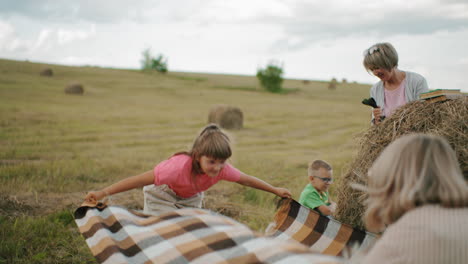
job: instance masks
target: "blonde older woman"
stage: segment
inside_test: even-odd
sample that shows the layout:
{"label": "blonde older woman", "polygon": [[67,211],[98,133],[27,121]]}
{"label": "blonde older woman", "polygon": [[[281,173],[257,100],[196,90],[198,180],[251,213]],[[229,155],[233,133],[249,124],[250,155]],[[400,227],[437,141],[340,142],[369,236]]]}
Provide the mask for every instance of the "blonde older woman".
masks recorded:
{"label": "blonde older woman", "polygon": [[367,209],[364,216],[364,221],[367,227],[371,231],[377,232],[385,230],[382,236],[363,259],[359,259],[358,263],[439,263],[464,264],[468,263],[468,230],[467,226],[468,212],[468,186],[461,172],[455,153],[445,139],[440,137],[420,134],[415,134],[401,137],[392,143],[382,152],[369,171]]}
{"label": "blonde older woman", "polygon": [[427,83],[425,78],[419,74],[413,72],[398,70],[398,55],[394,47],[389,43],[378,43],[365,50],[364,55],[363,64],[366,70],[380,79],[380,81],[372,86],[370,90],[370,96],[374,98],[377,104],[378,108],[374,108],[372,114],[372,122],[377,125],[384,116],[389,117],[399,107],[409,102],[419,99],[420,94],[429,91]]}

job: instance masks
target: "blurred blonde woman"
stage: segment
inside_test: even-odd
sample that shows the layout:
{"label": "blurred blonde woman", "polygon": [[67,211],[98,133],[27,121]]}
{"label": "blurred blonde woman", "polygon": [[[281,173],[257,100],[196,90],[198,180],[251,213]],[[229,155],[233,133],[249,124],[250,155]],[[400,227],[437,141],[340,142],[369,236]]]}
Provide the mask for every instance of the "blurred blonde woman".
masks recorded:
{"label": "blurred blonde woman", "polygon": [[374,98],[377,104],[378,108],[374,108],[372,114],[372,123],[378,124],[383,117],[390,117],[397,108],[409,102],[419,99],[420,94],[429,91],[427,83],[425,78],[419,74],[413,72],[398,70],[398,54],[394,47],[389,43],[377,43],[364,51],[364,55],[363,64],[366,70],[380,79],[380,81],[372,86],[370,92],[370,96]]}
{"label": "blurred blonde woman", "polygon": [[382,152],[369,171],[367,209],[364,216],[364,221],[368,230],[376,232],[384,231],[382,236],[359,263],[439,263],[464,264],[468,263],[468,186],[461,172],[455,153],[445,139],[440,137],[420,134],[414,134],[401,137],[392,143]]}

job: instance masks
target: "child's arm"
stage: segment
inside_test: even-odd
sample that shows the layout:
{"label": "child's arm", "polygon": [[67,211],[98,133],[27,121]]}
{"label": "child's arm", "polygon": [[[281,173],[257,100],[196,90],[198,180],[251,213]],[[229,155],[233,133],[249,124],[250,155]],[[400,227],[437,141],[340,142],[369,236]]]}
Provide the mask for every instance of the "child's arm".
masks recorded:
{"label": "child's arm", "polygon": [[334,203],[329,197],[328,199],[328,203],[329,201],[330,205],[326,205],[321,199],[321,198],[318,193],[319,192],[307,192],[304,190],[301,194],[299,202],[303,205],[311,209],[313,209],[319,211],[322,215],[326,215],[326,216],[330,215],[334,213],[336,208],[336,203]]}
{"label": "child's arm", "polygon": [[328,204],[328,206],[331,211],[331,213],[334,213],[336,210],[337,204],[332,200],[330,199],[332,198],[328,198],[328,200],[330,204],[329,206]]}
{"label": "child's arm", "polygon": [[265,191],[270,192],[278,196],[286,198],[291,198],[291,194],[290,191],[284,188],[275,187],[268,183],[255,177],[242,173],[240,179],[237,183]]}
{"label": "child's arm", "polygon": [[331,215],[334,211],[332,207],[333,206],[322,205],[318,207],[316,207],[320,212],[321,214],[326,216]]}
{"label": "child's arm", "polygon": [[105,196],[114,194],[149,185],[154,183],[154,179],[153,170],[151,170],[146,172],[139,175],[133,176],[126,178],[103,189],[99,191],[91,191],[86,195],[85,200],[89,202],[94,202],[99,200],[105,197]]}
{"label": "child's arm", "polygon": [[335,212],[337,204],[334,202],[329,198],[328,200],[330,204],[331,205],[322,205],[316,208],[322,213],[322,214],[327,216],[333,214]]}

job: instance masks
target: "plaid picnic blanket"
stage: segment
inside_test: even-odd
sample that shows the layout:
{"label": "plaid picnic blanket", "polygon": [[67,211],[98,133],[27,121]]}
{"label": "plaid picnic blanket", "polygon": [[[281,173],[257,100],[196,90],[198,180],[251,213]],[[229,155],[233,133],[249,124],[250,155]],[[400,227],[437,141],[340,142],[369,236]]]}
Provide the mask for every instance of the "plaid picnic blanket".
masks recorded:
{"label": "plaid picnic blanket", "polygon": [[254,232],[246,226],[230,218],[202,209],[181,209],[155,216],[146,215],[116,206],[107,206],[101,203],[93,206],[82,206],[75,211],[75,220],[91,251],[99,263],[286,263],[340,263],[341,259],[321,254],[315,254],[307,247],[294,241],[289,241],[262,236]]}
{"label": "plaid picnic blanket", "polygon": [[322,215],[318,212],[307,207],[303,206],[293,199],[281,199],[279,208],[276,213],[274,221],[267,228],[265,232],[268,236],[274,237],[281,240],[293,240],[301,243],[312,249],[313,251],[328,255],[339,256],[343,255],[345,249],[349,247],[353,247],[353,254],[369,247],[375,242],[378,236],[372,233],[352,228],[351,226],[340,222]]}

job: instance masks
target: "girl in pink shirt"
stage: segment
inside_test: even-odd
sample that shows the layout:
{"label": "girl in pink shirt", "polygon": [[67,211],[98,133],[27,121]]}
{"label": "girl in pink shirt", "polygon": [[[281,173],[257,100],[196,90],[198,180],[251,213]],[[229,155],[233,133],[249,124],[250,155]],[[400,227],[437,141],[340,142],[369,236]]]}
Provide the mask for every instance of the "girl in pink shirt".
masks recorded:
{"label": "girl in pink shirt", "polygon": [[248,175],[238,170],[229,164],[226,160],[232,155],[229,137],[216,125],[210,124],[204,128],[195,140],[190,151],[177,153],[168,159],[160,163],[152,170],[124,179],[101,190],[89,192],[84,199],[89,202],[96,202],[106,196],[145,186],[144,191],[145,198],[144,209],[145,213],[158,213],[185,207],[196,207],[201,208],[203,199],[203,192],[222,179],[270,192],[281,197],[291,197],[290,191],[286,189],[275,187],[253,176]]}

